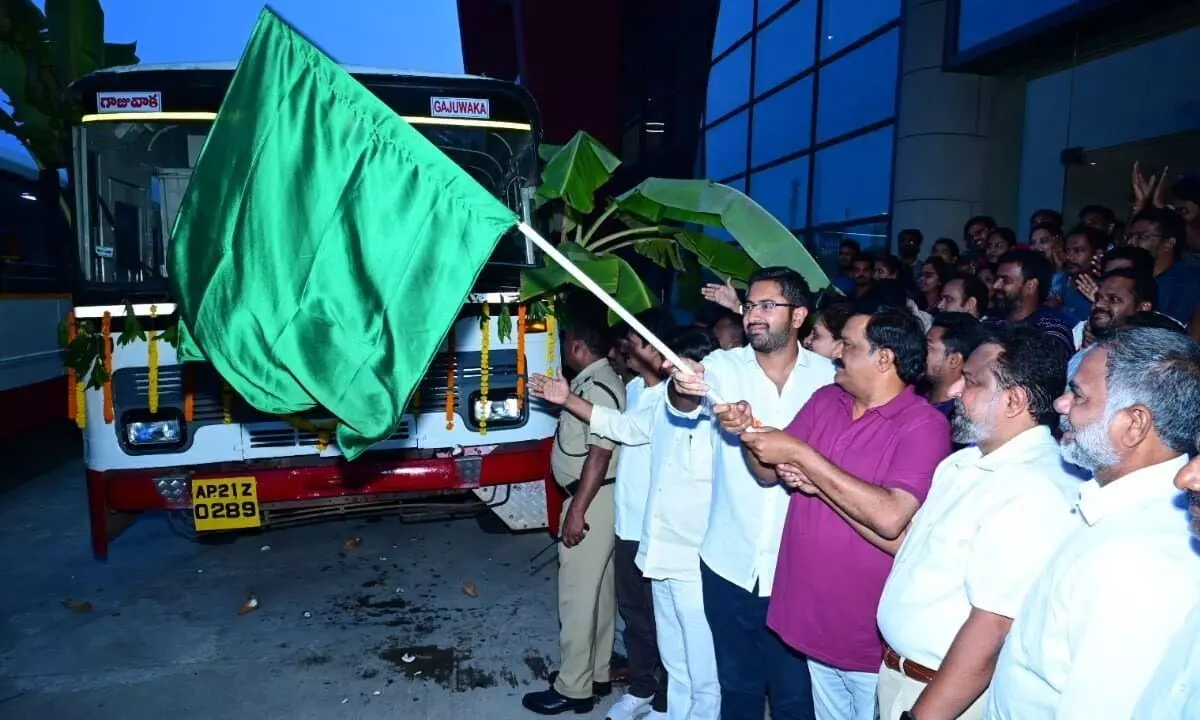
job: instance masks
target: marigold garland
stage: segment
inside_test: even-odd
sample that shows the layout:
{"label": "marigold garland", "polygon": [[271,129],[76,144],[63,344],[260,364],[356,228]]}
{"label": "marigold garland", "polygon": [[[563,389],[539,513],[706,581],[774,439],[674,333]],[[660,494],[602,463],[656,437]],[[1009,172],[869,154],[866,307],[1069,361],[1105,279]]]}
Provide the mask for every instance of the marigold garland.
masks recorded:
{"label": "marigold garland", "polygon": [[194,384],[193,363],[185,363],[183,367],[184,379],[184,417],[185,421],[189,422],[193,421],[194,415]]}
{"label": "marigold garland", "polygon": [[233,392],[231,386],[222,378],[222,402],[223,424],[232,424]]}
{"label": "marigold garland", "polygon": [[[157,343],[158,339],[158,332],[151,328],[148,332],[148,407],[150,414],[157,414],[159,405],[159,360]],[[157,313],[157,305],[150,305],[150,316],[152,325]]]}
{"label": "marigold garland", "polygon": [[[77,387],[78,383],[77,374],[74,368],[67,366],[67,373],[68,405],[68,413],[67,417],[78,423]],[[67,348],[76,339],[77,331],[75,316],[73,312],[67,314],[66,323],[66,332]]]}
{"label": "marigold garland", "polygon": [[546,347],[546,375],[551,378],[555,377],[556,343],[557,333],[556,324],[556,320],[553,314],[553,307],[550,307],[546,319],[547,338]]}
{"label": "marigold garland", "polygon": [[102,318],[101,335],[104,371],[106,376],[102,385],[103,399],[103,416],[105,424],[113,424],[115,417],[113,402],[112,370],[113,362],[113,349],[111,339],[111,313],[106,310]]}
{"label": "marigold garland", "polygon": [[86,391],[87,386],[85,382],[80,381],[75,383],[75,405],[76,409],[75,420],[77,427],[82,430],[86,428],[87,424]]}
{"label": "marigold garland", "polygon": [[446,430],[454,430],[455,382],[456,341],[454,328],[452,325],[447,338],[447,381],[445,415],[446,419]]}
{"label": "marigold garland", "polygon": [[525,394],[525,327],[527,310],[525,305],[521,303],[518,307],[517,350],[517,400],[519,409],[523,409]]}
{"label": "marigold garland", "polygon": [[294,415],[286,415],[281,418],[295,429],[312,433],[316,435],[315,447],[318,452],[323,452],[328,448],[332,441],[332,434],[335,426],[325,426],[319,425],[304,418]]}
{"label": "marigold garland", "polygon": [[483,436],[487,434],[487,415],[489,411],[488,401],[489,379],[490,343],[491,321],[489,304],[485,301],[482,306],[480,361],[480,401],[482,412],[478,419],[479,434]]}

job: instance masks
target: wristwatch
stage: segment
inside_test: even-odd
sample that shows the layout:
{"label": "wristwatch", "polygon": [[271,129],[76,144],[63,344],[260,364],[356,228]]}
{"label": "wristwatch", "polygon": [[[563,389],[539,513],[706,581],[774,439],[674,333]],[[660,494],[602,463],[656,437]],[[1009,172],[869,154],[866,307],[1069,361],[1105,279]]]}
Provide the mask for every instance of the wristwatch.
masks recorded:
{"label": "wristwatch", "polygon": [[910,711],[903,711],[900,716],[899,720],[917,720],[916,716]]}

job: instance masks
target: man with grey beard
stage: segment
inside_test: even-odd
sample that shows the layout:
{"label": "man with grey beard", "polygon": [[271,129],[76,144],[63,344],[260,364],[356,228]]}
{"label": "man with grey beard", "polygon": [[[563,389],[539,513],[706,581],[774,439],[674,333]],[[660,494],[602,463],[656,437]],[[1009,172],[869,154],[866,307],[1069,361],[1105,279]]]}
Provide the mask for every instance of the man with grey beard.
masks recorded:
{"label": "man with grey beard", "polygon": [[930,494],[909,525],[886,584],[877,613],[878,626],[887,646],[879,677],[877,700],[880,720],[897,720],[904,715],[917,718],[981,718],[983,701],[1001,647],[1028,588],[1057,547],[1080,523],[1071,510],[1080,484],[1068,474],[1050,428],[1058,420],[1051,403],[1064,387],[1065,360],[1060,353],[1045,352],[1046,334],[1031,326],[1000,327],[970,354],[949,394],[956,406],[952,418],[954,441],[973,445],[956,452],[937,466]]}
{"label": "man with grey beard", "polygon": [[1081,489],[1077,507],[1084,524],[1067,538],[1030,588],[998,660],[985,713],[987,720],[1036,720],[1055,718],[1129,718],[1173,636],[1179,632],[1200,586],[1200,560],[1189,542],[1186,499],[1172,481],[1195,449],[1200,423],[1200,348],[1187,337],[1162,329],[1120,328],[1093,346],[1055,406],[1061,417],[1063,457],[1095,474]]}

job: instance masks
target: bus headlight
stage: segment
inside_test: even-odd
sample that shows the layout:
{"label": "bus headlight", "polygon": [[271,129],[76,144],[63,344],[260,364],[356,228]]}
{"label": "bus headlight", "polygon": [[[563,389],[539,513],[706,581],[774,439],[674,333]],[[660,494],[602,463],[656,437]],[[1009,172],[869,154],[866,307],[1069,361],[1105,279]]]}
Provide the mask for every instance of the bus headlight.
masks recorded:
{"label": "bus headlight", "polygon": [[130,454],[171,452],[180,450],[189,444],[188,429],[181,410],[174,407],[161,407],[157,413],[152,414],[146,409],[134,409],[123,412],[118,436],[125,451]]}
{"label": "bus headlight", "polygon": [[179,421],[174,419],[140,422],[132,422],[126,425],[125,429],[127,442],[133,446],[148,446],[170,444],[177,444],[180,440],[182,435]]}
{"label": "bus headlight", "polygon": [[487,426],[509,426],[521,424],[524,419],[524,411],[519,402],[515,389],[503,388],[489,394],[485,402],[477,392],[471,394],[471,422],[477,427],[480,420],[486,420]]}

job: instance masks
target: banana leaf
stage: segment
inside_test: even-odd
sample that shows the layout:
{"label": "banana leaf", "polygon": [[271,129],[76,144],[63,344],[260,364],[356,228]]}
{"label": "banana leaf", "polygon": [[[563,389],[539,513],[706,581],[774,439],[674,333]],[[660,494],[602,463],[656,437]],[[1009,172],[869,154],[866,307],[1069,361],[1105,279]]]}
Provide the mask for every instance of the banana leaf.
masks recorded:
{"label": "banana leaf", "polygon": [[137,64],[139,61],[136,51],[137,43],[105,43],[104,48],[103,67],[117,67]]}
{"label": "banana leaf", "polygon": [[742,248],[698,231],[681,230],[674,235],[678,244],[697,257],[701,266],[705,267],[723,279],[729,279],[736,287],[745,288],[750,275],[761,266]]}
{"label": "banana leaf", "polygon": [[[593,255],[573,243],[562,243],[557,247],[569,259],[628,311],[635,314],[656,307],[657,300],[626,261],[615,255]],[[583,287],[565,269],[548,260],[546,267],[522,272],[520,301],[551,294],[569,284]],[[615,325],[620,319],[609,310],[608,317],[609,325]]]}
{"label": "banana leaf", "polygon": [[728,231],[749,257],[760,266],[786,266],[798,271],[813,290],[823,289],[830,284],[829,278],[800,241],[781,223],[753,200],[736,189],[710,181],[650,178],[618,198],[617,202],[623,210],[652,222],[671,221],[721,228]]}
{"label": "banana leaf", "polygon": [[68,82],[92,72],[103,66],[105,50],[104,37],[104,16],[99,0],[45,0],[45,15],[52,52],[61,76]]}
{"label": "banana leaf", "polygon": [[567,205],[585,216],[595,209],[595,192],[607,183],[620,163],[619,159],[588,133],[580,131],[565,145],[558,149],[547,162],[542,174],[542,183],[537,195],[544,200],[562,199]]}

